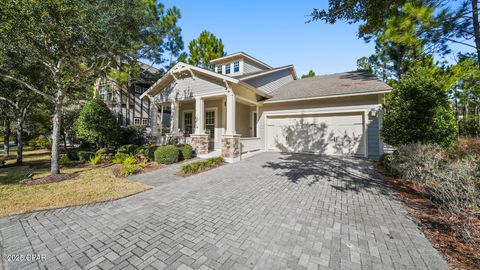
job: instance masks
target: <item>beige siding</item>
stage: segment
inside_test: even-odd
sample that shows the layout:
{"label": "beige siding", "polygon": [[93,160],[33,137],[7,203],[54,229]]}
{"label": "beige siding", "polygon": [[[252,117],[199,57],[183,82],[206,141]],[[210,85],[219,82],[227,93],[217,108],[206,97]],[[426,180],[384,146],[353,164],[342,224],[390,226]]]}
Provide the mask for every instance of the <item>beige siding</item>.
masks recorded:
{"label": "beige siding", "polygon": [[243,137],[250,137],[251,133],[251,125],[250,120],[251,114],[251,110],[250,106],[240,103],[236,102],[236,115],[235,113],[236,120],[236,133],[241,135]]}
{"label": "beige siding", "polygon": [[198,96],[220,94],[225,93],[226,89],[225,84],[222,83],[203,76],[198,76],[195,78],[189,77],[178,79],[177,81],[173,81],[160,93],[161,99],[165,100],[165,97],[168,97],[168,100],[179,99],[192,99]]}
{"label": "beige siding", "polygon": [[281,70],[277,72],[272,73],[247,80],[245,82],[253,86],[264,92],[269,93],[273,91],[287,83],[295,80],[288,69],[286,70]]}

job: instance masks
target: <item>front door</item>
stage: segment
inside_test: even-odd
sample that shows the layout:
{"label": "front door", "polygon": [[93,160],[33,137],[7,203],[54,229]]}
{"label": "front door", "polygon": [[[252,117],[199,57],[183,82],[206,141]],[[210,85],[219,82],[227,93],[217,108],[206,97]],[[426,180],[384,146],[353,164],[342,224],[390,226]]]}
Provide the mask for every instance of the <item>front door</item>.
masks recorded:
{"label": "front door", "polygon": [[215,121],[216,123],[215,115],[215,111],[206,111],[205,114],[205,129],[207,133],[209,136],[209,150],[213,150],[214,149],[215,133]]}

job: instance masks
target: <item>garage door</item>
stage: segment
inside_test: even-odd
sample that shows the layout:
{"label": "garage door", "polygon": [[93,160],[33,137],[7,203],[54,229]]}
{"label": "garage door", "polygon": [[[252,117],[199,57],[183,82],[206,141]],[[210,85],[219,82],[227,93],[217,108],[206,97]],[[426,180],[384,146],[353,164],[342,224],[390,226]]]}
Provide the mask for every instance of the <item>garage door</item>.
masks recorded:
{"label": "garage door", "polygon": [[365,145],[364,141],[363,118],[363,113],[345,113],[341,114],[315,114],[298,116],[267,116],[267,130],[266,137],[268,150],[286,152],[313,153],[333,155],[364,155]]}

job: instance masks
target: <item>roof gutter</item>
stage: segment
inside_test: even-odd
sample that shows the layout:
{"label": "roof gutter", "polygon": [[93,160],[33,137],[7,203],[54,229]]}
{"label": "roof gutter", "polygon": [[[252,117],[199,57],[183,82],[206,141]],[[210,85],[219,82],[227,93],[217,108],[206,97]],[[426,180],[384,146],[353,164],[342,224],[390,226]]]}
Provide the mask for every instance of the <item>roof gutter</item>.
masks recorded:
{"label": "roof gutter", "polygon": [[355,96],[368,95],[387,93],[392,91],[392,89],[387,89],[378,91],[370,92],[365,92],[357,93],[345,94],[333,95],[316,97],[296,98],[290,99],[272,100],[268,100],[262,101],[259,103],[264,104],[276,103],[291,102],[298,101],[315,100],[332,98],[343,97]]}

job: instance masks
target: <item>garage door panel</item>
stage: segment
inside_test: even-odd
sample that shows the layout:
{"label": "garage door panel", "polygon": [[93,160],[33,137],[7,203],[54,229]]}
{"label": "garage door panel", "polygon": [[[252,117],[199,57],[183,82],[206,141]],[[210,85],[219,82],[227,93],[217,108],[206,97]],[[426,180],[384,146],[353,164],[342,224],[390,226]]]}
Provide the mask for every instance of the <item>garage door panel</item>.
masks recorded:
{"label": "garage door panel", "polygon": [[364,151],[363,138],[363,118],[361,114],[333,114],[331,115],[315,115],[293,116],[276,116],[267,118],[267,149],[272,150],[286,152],[303,152],[338,155],[363,155]]}

